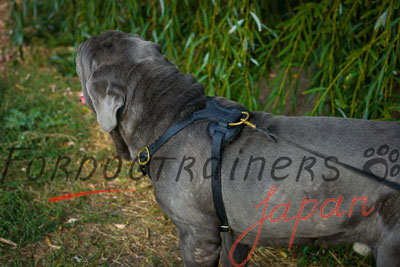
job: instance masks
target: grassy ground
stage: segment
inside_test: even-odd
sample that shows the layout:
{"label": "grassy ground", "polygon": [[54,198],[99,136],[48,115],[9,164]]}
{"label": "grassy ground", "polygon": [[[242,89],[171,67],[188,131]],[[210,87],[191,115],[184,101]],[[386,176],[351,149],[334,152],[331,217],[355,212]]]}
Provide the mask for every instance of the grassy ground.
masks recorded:
{"label": "grassy ground", "polygon": [[[94,117],[85,106],[81,105],[79,100],[80,84],[77,78],[62,76],[60,66],[53,60],[69,54],[69,48],[52,49],[41,47],[29,47],[25,49],[26,60],[17,65],[10,62],[7,66],[7,72],[0,74],[0,170],[4,170],[10,147],[27,148],[13,153],[14,161],[10,164],[6,177],[0,185],[0,237],[11,242],[0,241],[0,263],[11,266],[41,265],[46,266],[183,266],[176,231],[169,218],[159,209],[155,201],[150,181],[146,178],[134,181],[128,177],[129,163],[124,161],[119,177],[111,181],[106,181],[103,176],[103,168],[107,159],[115,154],[111,139],[100,131]],[[290,253],[284,248],[260,247],[252,258],[250,266],[373,266],[373,259],[356,255],[349,246],[330,249],[306,246],[293,248]],[[110,188],[129,189],[136,191],[87,196],[49,204],[48,198],[68,193],[104,189]],[[99,166],[95,174],[88,181],[76,180],[75,176],[84,155],[92,155],[97,158]],[[43,155],[46,163],[44,170],[40,178],[31,180],[27,179],[26,173],[31,160]],[[69,178],[60,169],[54,174],[54,166],[60,156],[70,156],[71,162],[67,168]],[[34,160],[29,172],[34,177],[40,174],[41,160]],[[90,172],[90,164],[84,166],[82,176]],[[116,168],[115,164],[108,169],[110,176]],[[140,177],[139,173],[133,172],[136,178]]]}

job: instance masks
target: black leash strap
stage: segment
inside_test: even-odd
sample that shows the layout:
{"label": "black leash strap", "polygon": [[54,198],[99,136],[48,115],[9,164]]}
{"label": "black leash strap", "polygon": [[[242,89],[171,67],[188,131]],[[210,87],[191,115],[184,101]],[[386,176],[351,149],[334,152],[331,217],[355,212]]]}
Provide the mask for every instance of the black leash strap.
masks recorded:
{"label": "black leash strap", "polygon": [[[370,180],[377,182],[394,189],[400,192],[400,184],[398,183],[383,179],[372,173],[367,172],[356,167],[350,165],[343,162],[337,161],[336,164],[359,175],[364,177]],[[253,123],[254,127],[250,125],[252,128],[267,136],[269,140],[275,142],[275,144],[279,140],[283,141],[301,150],[305,151],[323,159],[328,159],[328,156],[300,145],[295,142],[286,139],[282,137],[275,134],[271,133],[267,130],[262,128]]]}
{"label": "black leash strap", "polygon": [[[390,181],[382,178],[372,173],[368,172],[365,171],[340,161],[335,162],[336,164],[361,176],[370,180],[377,182],[394,189],[398,191],[400,191],[400,184],[395,182]],[[275,140],[280,140],[285,142],[299,149],[310,153],[314,155],[323,159],[327,159],[329,157],[328,156],[300,145],[292,141],[286,139],[282,137],[275,134],[269,133],[269,137],[271,137]]]}

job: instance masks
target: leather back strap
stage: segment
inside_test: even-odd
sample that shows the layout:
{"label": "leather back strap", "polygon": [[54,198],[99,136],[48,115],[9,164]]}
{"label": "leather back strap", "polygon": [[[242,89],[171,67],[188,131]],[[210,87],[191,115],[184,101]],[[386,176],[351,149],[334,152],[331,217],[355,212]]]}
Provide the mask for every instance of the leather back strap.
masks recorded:
{"label": "leather back strap", "polygon": [[221,222],[220,231],[223,232],[228,232],[230,229],[223,201],[222,191],[221,184],[222,183],[221,178],[221,169],[222,153],[223,143],[226,135],[223,130],[216,129],[212,136],[213,141],[212,145],[211,158],[212,187],[213,200],[216,213]]}

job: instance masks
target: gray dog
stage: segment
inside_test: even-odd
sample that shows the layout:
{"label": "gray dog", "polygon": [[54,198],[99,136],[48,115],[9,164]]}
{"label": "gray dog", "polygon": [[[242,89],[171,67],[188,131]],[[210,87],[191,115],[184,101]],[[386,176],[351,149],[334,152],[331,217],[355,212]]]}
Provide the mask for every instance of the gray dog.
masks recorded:
{"label": "gray dog", "polygon": [[[277,143],[272,142],[261,133],[245,126],[236,141],[224,147],[221,166],[222,192],[224,204],[231,231],[221,234],[212,196],[209,159],[211,152],[211,139],[207,130],[208,122],[190,124],[160,148],[152,159],[150,169],[155,196],[159,205],[173,221],[179,231],[180,244],[185,266],[217,266],[220,259],[223,266],[240,266],[248,260],[256,245],[312,244],[334,244],[359,242],[370,246],[378,266],[400,266],[400,193],[389,185],[400,182],[400,123],[324,117],[297,117],[275,116],[262,112],[254,112],[251,121],[270,131],[276,137]],[[185,119],[194,112],[204,108],[206,100],[203,87],[190,75],[179,72],[178,68],[163,55],[159,44],[146,41],[138,36],[115,31],[110,31],[91,38],[78,47],[77,71],[81,81],[85,99],[90,109],[94,112],[103,131],[110,133],[119,155],[124,158],[133,160],[141,148],[152,143],[170,127]],[[239,104],[223,98],[216,98],[222,106],[242,108]]]}

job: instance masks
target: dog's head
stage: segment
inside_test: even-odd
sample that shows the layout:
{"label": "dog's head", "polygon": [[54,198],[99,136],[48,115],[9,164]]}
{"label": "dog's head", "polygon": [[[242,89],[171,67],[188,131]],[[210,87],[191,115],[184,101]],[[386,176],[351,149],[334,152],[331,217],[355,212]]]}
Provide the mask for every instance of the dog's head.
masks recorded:
{"label": "dog's head", "polygon": [[135,88],[132,85],[132,81],[128,82],[131,75],[136,66],[144,61],[157,60],[165,64],[173,65],[161,53],[161,46],[155,43],[146,41],[137,35],[133,35],[117,31],[108,31],[98,36],[94,36],[79,46],[77,51],[76,66],[77,72],[81,81],[84,98],[89,108],[96,114],[98,122],[104,132],[109,132],[116,146],[118,154],[125,158],[130,159],[128,148],[118,129],[118,117],[124,110],[127,105],[127,101],[134,93]]}
{"label": "dog's head", "polygon": [[132,69],[143,60],[151,59],[163,58],[160,45],[155,43],[146,41],[138,36],[116,31],[109,31],[97,36],[92,37],[78,47],[76,65],[78,75],[81,81],[85,100],[91,110],[96,113],[98,122],[104,132],[111,132],[117,125],[117,117],[118,111],[124,107],[128,91],[127,81]]}

